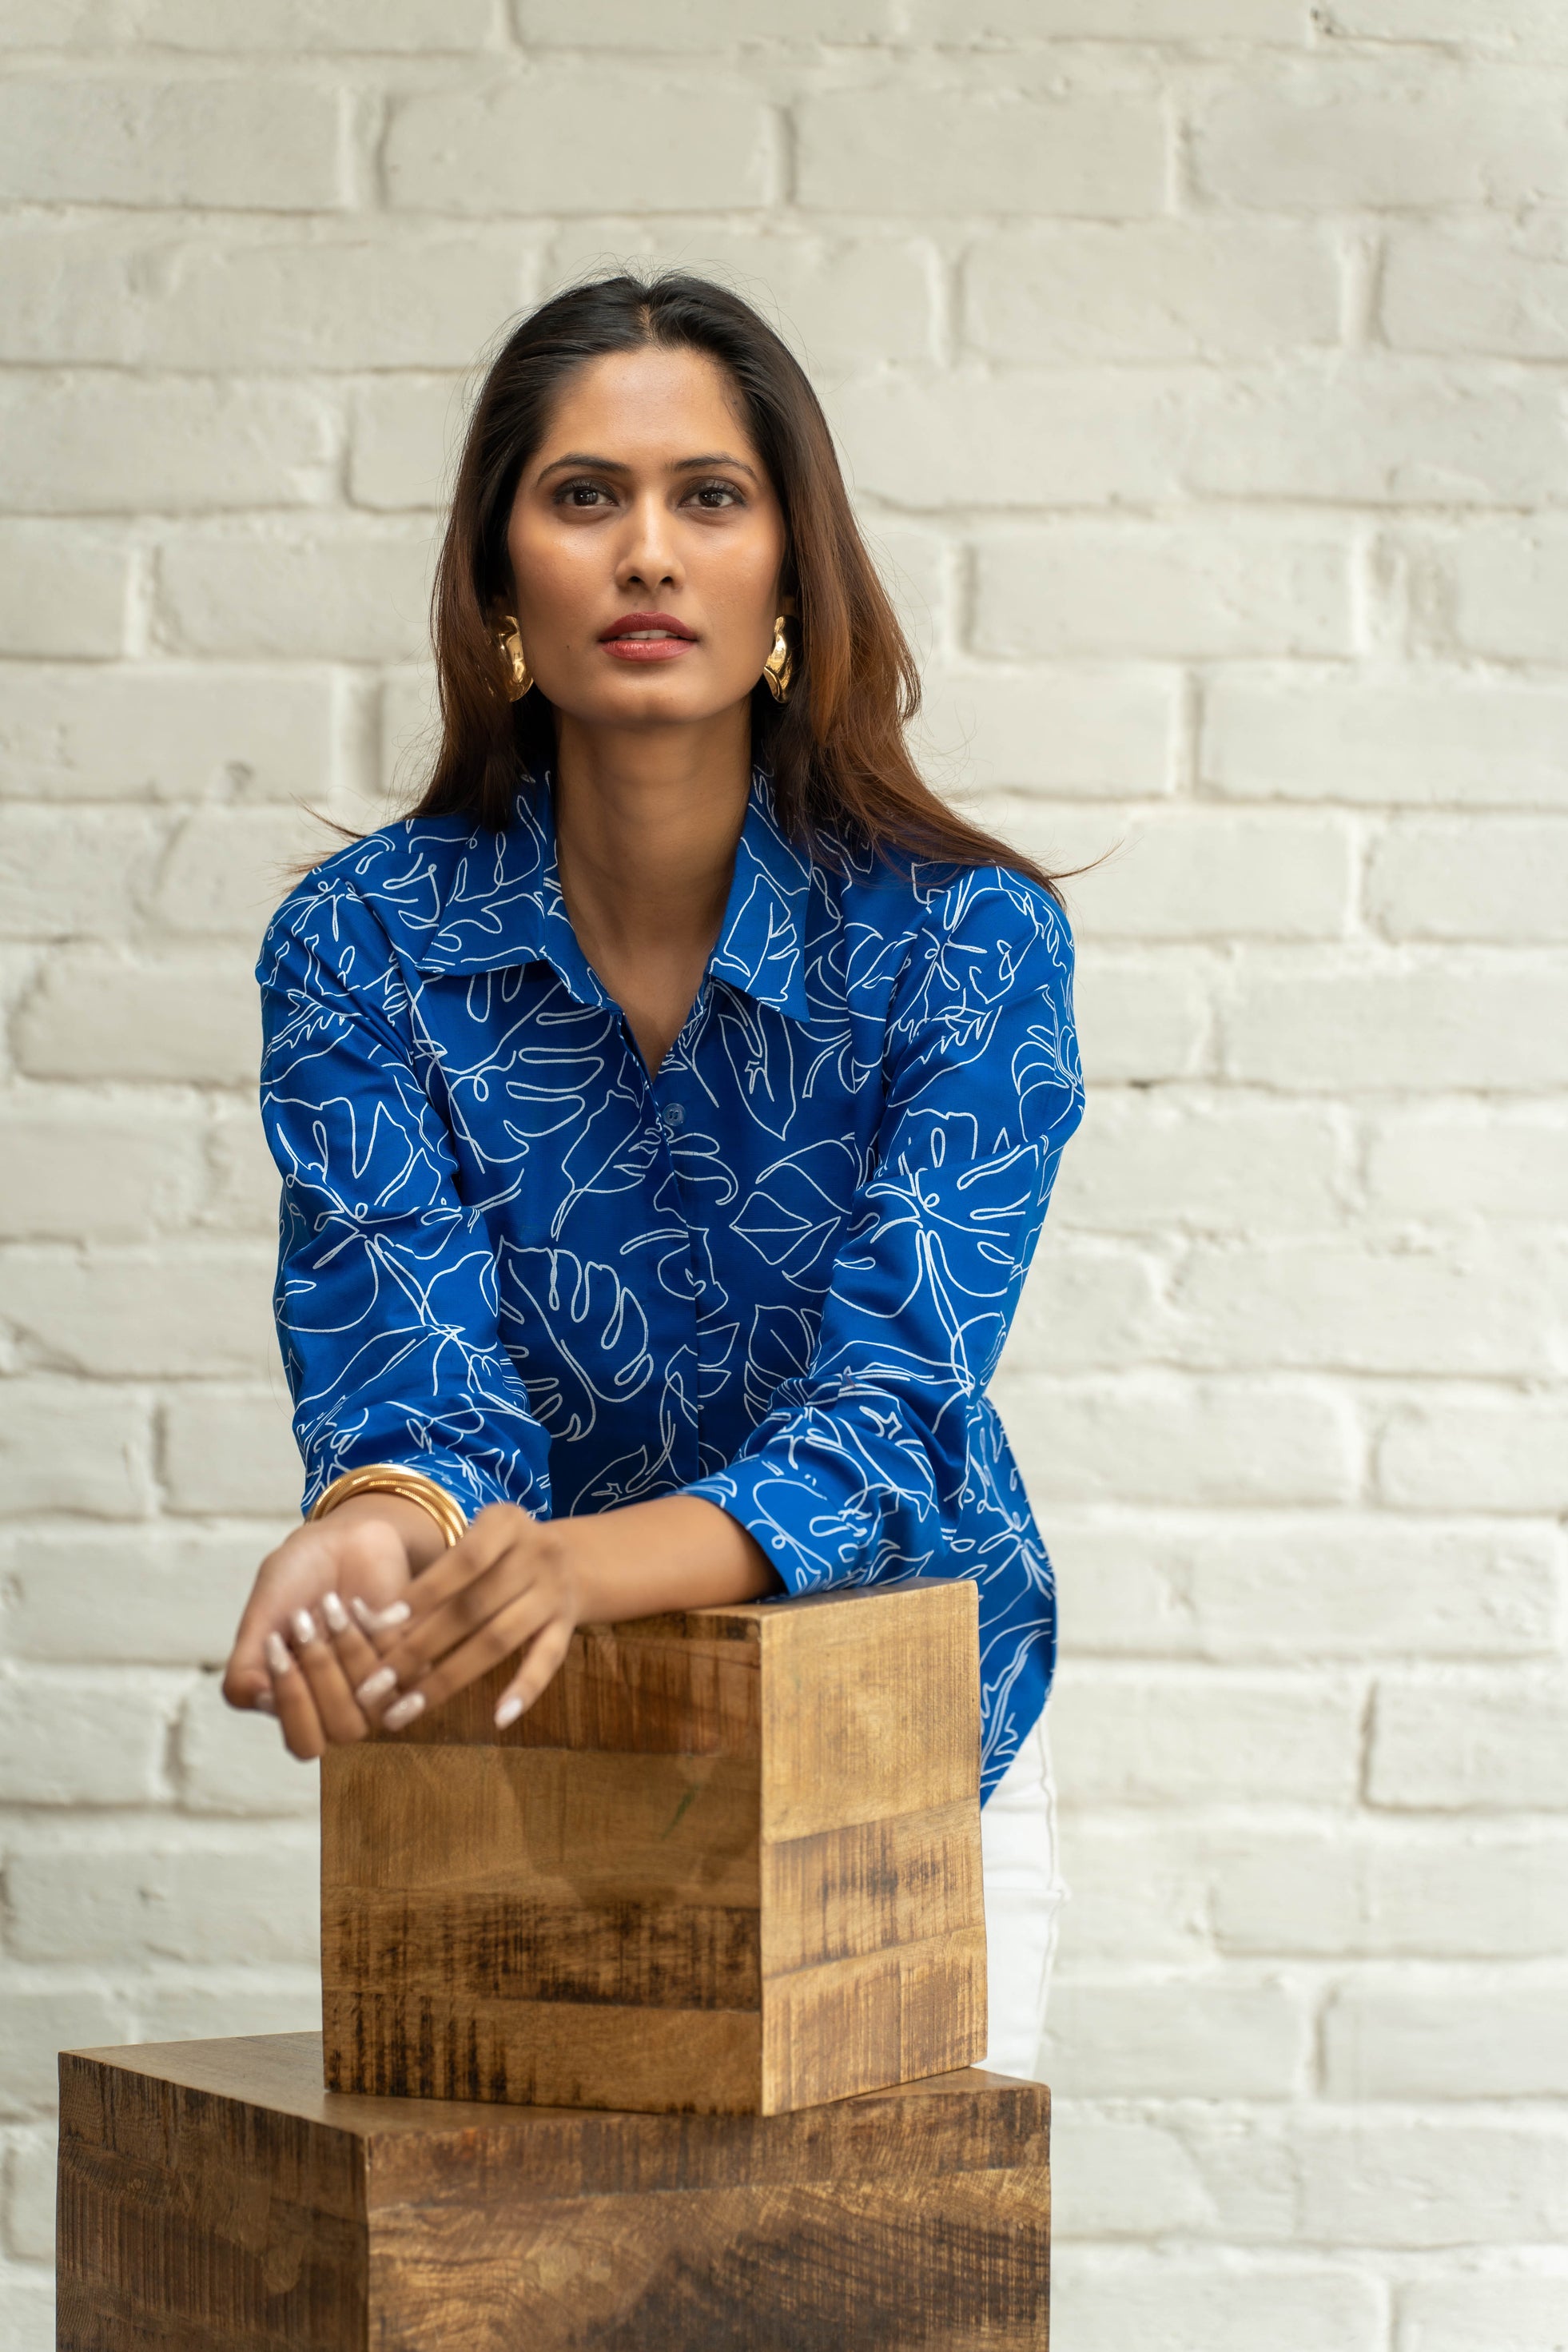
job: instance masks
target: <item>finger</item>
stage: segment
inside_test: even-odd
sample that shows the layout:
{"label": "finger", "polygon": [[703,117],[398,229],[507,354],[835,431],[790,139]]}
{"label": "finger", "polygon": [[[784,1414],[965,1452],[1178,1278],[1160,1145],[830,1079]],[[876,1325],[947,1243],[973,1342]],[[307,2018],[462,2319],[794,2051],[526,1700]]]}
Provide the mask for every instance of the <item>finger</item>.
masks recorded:
{"label": "finger", "polygon": [[384,1659],[405,1687],[421,1679],[437,1659],[489,1618],[511,1596],[516,1585],[493,1582],[516,1549],[518,1536],[533,1524],[525,1513],[499,1508],[480,1516],[462,1539],[417,1580],[409,1595],[410,1621],[392,1641],[381,1643]]}
{"label": "finger", "polygon": [[258,1694],[270,1691],[270,1678],[264,1648],[266,1626],[259,1624],[248,1629],[243,1620],[223,1675],[221,1685],[223,1698],[231,1706],[241,1709],[256,1706]]}
{"label": "finger", "polygon": [[[263,1564],[241,1617],[221,1686],[229,1704],[242,1708],[253,1703],[255,1693],[272,1687],[267,1636],[279,1630],[291,1598],[309,1599],[310,1553],[318,1539],[308,1526],[299,1528]],[[280,1570],[285,1555],[290,1562],[287,1572]]]}
{"label": "finger", "polygon": [[523,1663],[497,1704],[493,1719],[498,1729],[504,1729],[520,1718],[542,1693],[562,1664],[569,1650],[574,1628],[568,1621],[562,1617],[546,1623],[529,1644]]}
{"label": "finger", "polygon": [[539,1572],[538,1563],[508,1555],[496,1561],[434,1612],[409,1627],[383,1654],[383,1670],[390,1669],[405,1689],[421,1681],[439,1660],[536,1585]]}
{"label": "finger", "polygon": [[315,1760],[327,1746],[310,1690],[304,1675],[283,1640],[274,1630],[265,1637],[265,1653],[270,1672],[272,1695],[285,1742],[290,1752],[301,1760]]}
{"label": "finger", "polygon": [[358,1594],[352,1596],[349,1607],[354,1621],[368,1640],[375,1641],[406,1623],[412,1615],[411,1604],[400,1598],[379,1610],[374,1609]]}
{"label": "finger", "polygon": [[[279,1564],[279,1553],[274,1553],[265,1561],[242,1613],[226,1670],[223,1688],[231,1704],[245,1706],[247,1693],[269,1686],[271,1677],[267,1636],[279,1628],[288,1603],[278,1588],[281,1582],[285,1593],[297,1579],[292,1571],[282,1578],[271,1572]],[[304,1540],[309,1529],[297,1529],[288,1542],[295,1547],[294,1558],[309,1551]],[[309,1582],[308,1565],[303,1573]]]}
{"label": "finger", "polygon": [[367,1711],[381,1708],[398,1685],[406,1693],[426,1680],[436,1663],[538,1581],[542,1563],[531,1556],[527,1539],[535,1528],[531,1515],[510,1506],[497,1506],[480,1515],[463,1539],[419,1579],[411,1592],[410,1622],[394,1639],[380,1641],[381,1664],[356,1687],[355,1697]]}
{"label": "finger", "polygon": [[275,1713],[271,1692],[270,1677],[264,1663],[260,1668],[250,1672],[237,1671],[232,1665],[225,1675],[221,1687],[226,1705],[240,1710]]}
{"label": "finger", "polygon": [[380,1649],[356,1623],[336,1591],[323,1594],[319,1609],[347,1684],[353,1690],[374,1671],[380,1661]]}
{"label": "finger", "polygon": [[323,1734],[330,1744],[348,1744],[364,1738],[370,1727],[357,1704],[331,1642],[308,1611],[297,1610],[291,1622],[298,1665],[310,1687]]}
{"label": "finger", "polygon": [[253,1704],[256,1692],[270,1687],[264,1638],[269,1624],[254,1593],[241,1616],[222,1682],[223,1696],[230,1706],[242,1708]]}
{"label": "finger", "polygon": [[412,1614],[408,1602],[399,1600],[380,1610],[373,1609],[358,1596],[352,1596],[345,1614],[340,1597],[333,1593],[323,1598],[322,1612],[332,1630],[334,1643],[356,1705],[369,1717],[374,1718],[399,1690],[397,1666],[386,1663],[387,1654],[398,1644],[402,1629]]}
{"label": "finger", "polygon": [[404,1728],[428,1707],[437,1706],[519,1649],[561,1612],[559,1600],[537,1590],[529,1591],[498,1612],[475,1633],[447,1654],[433,1671],[388,1707],[382,1717],[383,1727],[392,1730]]}
{"label": "finger", "polygon": [[405,1597],[410,1606],[410,1627],[416,1626],[478,1579],[505,1552],[525,1527],[532,1524],[531,1515],[511,1507],[491,1507],[476,1518],[464,1536],[416,1580]]}

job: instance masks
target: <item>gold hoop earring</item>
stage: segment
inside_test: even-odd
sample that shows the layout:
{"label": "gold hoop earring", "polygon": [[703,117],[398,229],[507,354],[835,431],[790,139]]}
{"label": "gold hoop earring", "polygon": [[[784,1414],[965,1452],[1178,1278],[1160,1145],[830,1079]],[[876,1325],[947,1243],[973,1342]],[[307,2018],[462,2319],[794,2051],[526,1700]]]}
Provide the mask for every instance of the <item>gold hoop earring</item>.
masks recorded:
{"label": "gold hoop earring", "polygon": [[774,700],[782,705],[788,699],[794,671],[793,660],[785,634],[785,616],[781,614],[775,618],[773,645],[764,666],[763,676]]}
{"label": "gold hoop earring", "polygon": [[535,684],[521,643],[518,619],[512,614],[503,614],[493,633],[493,639],[507,667],[507,693],[509,700],[515,702],[524,698]]}

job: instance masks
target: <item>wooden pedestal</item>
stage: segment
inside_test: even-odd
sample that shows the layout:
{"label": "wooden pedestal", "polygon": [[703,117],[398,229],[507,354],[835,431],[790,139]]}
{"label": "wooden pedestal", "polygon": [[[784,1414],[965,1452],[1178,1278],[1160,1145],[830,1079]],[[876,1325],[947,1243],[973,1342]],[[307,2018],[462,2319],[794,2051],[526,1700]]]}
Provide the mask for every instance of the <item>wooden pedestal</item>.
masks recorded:
{"label": "wooden pedestal", "polygon": [[398,1737],[329,1751],[323,1760],[322,1955],[326,2084],[338,2091],[633,2110],[773,2115],[970,2064],[985,2050],[985,1952],[980,1854],[977,1589],[967,1579],[668,1616],[579,1633],[561,1672],[529,1715],[500,1735],[491,1716],[504,1670]]}
{"label": "wooden pedestal", "polygon": [[1048,2269],[1048,2091],[970,2070],[783,2117],[608,2114],[339,2095],[322,2092],[318,2038],[290,2035],[68,2053],[60,2060],[59,2352],[1013,2352],[1047,2346]]}

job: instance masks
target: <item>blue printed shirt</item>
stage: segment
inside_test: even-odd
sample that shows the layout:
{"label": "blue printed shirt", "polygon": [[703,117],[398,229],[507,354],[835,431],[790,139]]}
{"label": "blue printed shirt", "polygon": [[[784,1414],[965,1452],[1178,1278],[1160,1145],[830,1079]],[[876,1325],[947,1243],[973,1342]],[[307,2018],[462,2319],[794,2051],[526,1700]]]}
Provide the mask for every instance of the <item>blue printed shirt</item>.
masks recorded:
{"label": "blue printed shirt", "polygon": [[264,1126],[283,1179],[276,1313],[310,1503],[344,1469],[390,1460],[424,1471],[472,1509],[508,1499],[540,1516],[588,1513],[679,1491],[708,1496],[756,1538],[790,1593],[924,1575],[970,1576],[979,1583],[984,1792],[991,1790],[1043,1708],[1056,1651],[1053,1575],[988,1389],[1041,1227],[1060,1150],[1082,1114],[1068,925],[1046,891],[1013,873],[808,854],[778,828],[766,776],[755,774],[720,937],[682,1031],[651,1078],[623,1016],[583,956],[559,889],[549,785],[522,794],[503,833],[459,817],[405,820],[345,847],[310,873],[274,917],[262,947]]}

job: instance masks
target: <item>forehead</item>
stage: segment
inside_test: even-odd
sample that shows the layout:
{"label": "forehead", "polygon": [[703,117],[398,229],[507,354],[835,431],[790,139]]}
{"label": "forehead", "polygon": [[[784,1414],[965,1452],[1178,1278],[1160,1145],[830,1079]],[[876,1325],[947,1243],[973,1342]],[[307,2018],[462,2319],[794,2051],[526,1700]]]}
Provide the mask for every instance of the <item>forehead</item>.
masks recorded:
{"label": "forehead", "polygon": [[557,395],[534,466],[545,466],[564,450],[578,450],[630,462],[639,456],[661,463],[694,454],[729,451],[756,462],[755,451],[731,378],[719,363],[701,352],[645,346],[593,359],[574,371]]}

